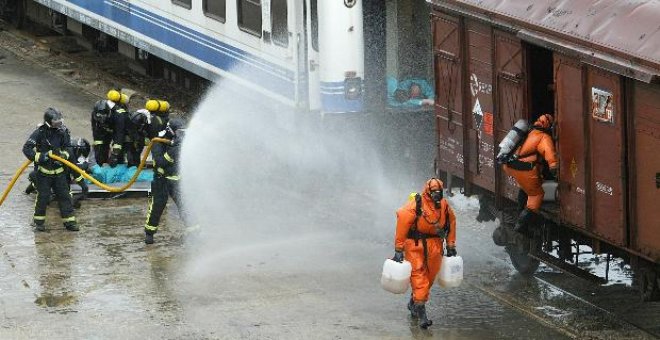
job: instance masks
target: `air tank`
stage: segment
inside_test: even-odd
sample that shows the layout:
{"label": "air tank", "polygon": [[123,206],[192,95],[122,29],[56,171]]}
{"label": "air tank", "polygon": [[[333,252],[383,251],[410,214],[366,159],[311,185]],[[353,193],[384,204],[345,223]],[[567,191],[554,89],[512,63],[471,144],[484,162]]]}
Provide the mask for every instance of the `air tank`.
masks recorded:
{"label": "air tank", "polygon": [[527,121],[523,119],[518,120],[500,143],[499,146],[500,150],[496,158],[500,162],[504,161],[517,147],[520,142],[525,138],[529,130],[529,125]]}

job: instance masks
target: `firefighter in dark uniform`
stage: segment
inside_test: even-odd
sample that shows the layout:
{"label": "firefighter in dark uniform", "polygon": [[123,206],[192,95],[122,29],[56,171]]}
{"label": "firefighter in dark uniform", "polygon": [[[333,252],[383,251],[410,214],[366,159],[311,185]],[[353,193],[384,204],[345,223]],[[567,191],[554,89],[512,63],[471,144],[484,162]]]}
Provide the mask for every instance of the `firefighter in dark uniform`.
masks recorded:
{"label": "firefighter in dark uniform", "polygon": [[[91,151],[90,143],[84,138],[72,138],[72,145],[69,151],[69,155],[73,155],[72,162],[81,169],[86,172],[90,170],[89,158],[88,158]],[[77,183],[81,188],[81,193],[72,195],[72,204],[77,210],[81,205],[80,201],[86,199],[88,195],[89,188],[82,175],[67,167],[66,170],[69,175],[69,183]],[[30,182],[25,190],[25,194],[29,194],[37,190],[36,186],[37,170],[35,169],[28,176]]]}
{"label": "firefighter in dark uniform", "polygon": [[148,136],[151,119],[151,115],[149,111],[145,109],[141,109],[129,114],[129,119],[127,122],[127,139],[131,140],[125,144],[125,150],[127,157],[128,166],[135,166],[139,165],[142,152],[145,146],[149,144],[150,140]]}
{"label": "firefighter in dark uniform", "polygon": [[123,95],[118,91],[113,89],[107,93],[107,99],[97,101],[93,109],[91,116],[91,121],[95,159],[97,164],[101,165],[108,163],[112,166],[123,161],[124,156],[123,154],[122,145],[125,141],[125,126],[127,118],[127,112],[121,103]]}
{"label": "firefighter in dark uniform", "polygon": [[179,162],[183,140],[185,132],[184,128],[185,124],[181,118],[174,118],[169,121],[166,127],[166,137],[171,139],[170,144],[156,143],[152,149],[152,155],[154,162],[154,179],[151,185],[151,190],[152,198],[148,209],[147,220],[145,226],[145,243],[152,244],[154,241],[153,235],[157,232],[161,216],[166,206],[168,200],[168,196],[172,198],[177,206],[181,216],[185,218],[185,212],[181,203],[179,187]]}
{"label": "firefighter in dark uniform", "polygon": [[70,135],[63,123],[62,113],[56,109],[48,108],[44,114],[44,124],[37,128],[30,136],[24,145],[22,150],[25,156],[37,165],[36,184],[37,194],[33,219],[38,231],[45,231],[46,209],[50,199],[51,191],[54,192],[59,205],[61,216],[66,229],[72,231],[79,231],[76,221],[69,189],[68,173],[63,164],[50,158],[49,155],[57,155],[65,159],[69,160]]}

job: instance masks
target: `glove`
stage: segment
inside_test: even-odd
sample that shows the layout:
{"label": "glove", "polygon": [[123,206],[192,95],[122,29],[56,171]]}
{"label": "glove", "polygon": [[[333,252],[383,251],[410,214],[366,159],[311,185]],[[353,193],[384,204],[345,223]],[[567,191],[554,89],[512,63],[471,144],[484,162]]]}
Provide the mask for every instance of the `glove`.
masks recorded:
{"label": "glove", "polygon": [[404,258],[404,256],[402,251],[395,251],[394,257],[391,260],[401,263],[403,262]]}
{"label": "glove", "polygon": [[42,164],[49,160],[48,153],[41,153],[38,160],[38,163],[41,164]]}
{"label": "glove", "polygon": [[448,257],[452,257],[457,255],[456,247],[454,246],[447,246],[446,255]]}

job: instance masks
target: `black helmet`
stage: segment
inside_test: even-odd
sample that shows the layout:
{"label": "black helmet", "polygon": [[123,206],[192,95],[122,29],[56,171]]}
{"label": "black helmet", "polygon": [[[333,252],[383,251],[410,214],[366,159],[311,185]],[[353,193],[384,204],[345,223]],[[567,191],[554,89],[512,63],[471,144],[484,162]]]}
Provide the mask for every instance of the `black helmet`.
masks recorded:
{"label": "black helmet", "polygon": [[168,121],[166,129],[167,133],[171,135],[171,136],[178,135],[183,135],[181,134],[185,129],[185,120],[181,118],[173,118]]}
{"label": "black helmet", "polygon": [[148,122],[148,117],[151,113],[147,110],[145,109],[141,109],[130,113],[129,118],[132,124],[137,127],[139,128],[143,128]]}
{"label": "black helmet", "polygon": [[62,113],[58,110],[54,108],[49,108],[45,110],[44,117],[44,123],[50,128],[55,128],[55,129],[59,128],[63,126],[63,118]]}
{"label": "black helmet", "polygon": [[82,156],[82,157],[87,158],[89,155],[91,151],[91,144],[86,139],[82,138],[74,138],[72,144],[74,152],[74,159],[77,159]]}

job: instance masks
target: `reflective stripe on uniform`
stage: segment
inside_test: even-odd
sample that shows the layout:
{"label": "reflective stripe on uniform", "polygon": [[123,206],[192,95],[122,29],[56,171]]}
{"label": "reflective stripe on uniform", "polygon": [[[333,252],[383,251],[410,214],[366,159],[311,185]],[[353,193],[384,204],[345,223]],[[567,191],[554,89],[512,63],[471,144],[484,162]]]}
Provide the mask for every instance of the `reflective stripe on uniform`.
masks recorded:
{"label": "reflective stripe on uniform", "polygon": [[68,159],[69,157],[69,153],[66,151],[61,151],[61,155],[66,156],[63,158]]}
{"label": "reflective stripe on uniform", "polygon": [[45,168],[40,166],[38,169],[41,172],[48,175],[55,175],[64,172],[64,168],[58,168],[54,170],[50,170],[46,169]]}
{"label": "reflective stripe on uniform", "polygon": [[173,163],[174,163],[174,159],[166,152],[164,155],[164,157],[168,162]]}
{"label": "reflective stripe on uniform", "polygon": [[69,216],[71,217],[62,218],[62,221],[65,222],[75,222],[76,220],[75,216]]}
{"label": "reflective stripe on uniform", "polygon": [[166,178],[169,180],[178,180],[181,178],[177,175],[172,175],[174,176],[167,176]]}
{"label": "reflective stripe on uniform", "polygon": [[37,163],[38,163],[38,161],[40,157],[41,153],[40,152],[36,152],[34,159],[34,162]]}
{"label": "reflective stripe on uniform", "polygon": [[122,149],[122,145],[120,144],[115,144],[111,147],[114,149]]}
{"label": "reflective stripe on uniform", "polygon": [[80,177],[75,178],[75,181],[78,182],[79,182],[84,179],[84,176],[82,175],[78,176]]}
{"label": "reflective stripe on uniform", "polygon": [[162,168],[157,168],[157,172],[161,174],[165,174],[165,170]]}
{"label": "reflective stripe on uniform", "polygon": [[45,220],[46,218],[46,216],[42,216],[34,215],[33,218],[35,220]]}
{"label": "reflective stripe on uniform", "polygon": [[158,230],[158,226],[153,226],[146,224],[145,225],[145,230],[151,231],[154,232]]}
{"label": "reflective stripe on uniform", "polygon": [[102,140],[94,140],[93,145],[103,145],[104,143],[104,141]]}

